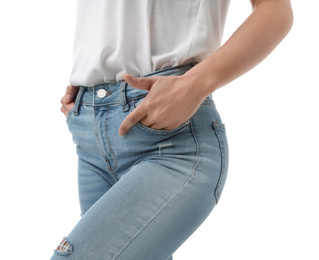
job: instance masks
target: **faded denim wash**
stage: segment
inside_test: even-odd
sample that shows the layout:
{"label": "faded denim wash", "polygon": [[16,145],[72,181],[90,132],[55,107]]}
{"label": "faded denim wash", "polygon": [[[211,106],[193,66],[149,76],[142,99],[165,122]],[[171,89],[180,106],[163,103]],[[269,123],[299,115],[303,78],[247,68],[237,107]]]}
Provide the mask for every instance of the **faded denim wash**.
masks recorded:
{"label": "faded denim wash", "polygon": [[[117,132],[122,121],[143,99],[148,91],[133,88],[123,81],[89,87],[81,86],[76,99],[75,105],[68,114],[67,123],[75,144],[78,157],[78,175],[79,195],[82,218],[54,252],[52,260],[167,260],[204,221],[218,202],[226,180],[228,165],[228,147],[225,130],[225,126],[222,122],[211,95],[206,98],[192,118],[173,130],[156,130],[139,123],[133,126],[125,136],[120,136]],[[146,75],[176,76],[184,73],[195,64],[188,64],[162,70]]]}

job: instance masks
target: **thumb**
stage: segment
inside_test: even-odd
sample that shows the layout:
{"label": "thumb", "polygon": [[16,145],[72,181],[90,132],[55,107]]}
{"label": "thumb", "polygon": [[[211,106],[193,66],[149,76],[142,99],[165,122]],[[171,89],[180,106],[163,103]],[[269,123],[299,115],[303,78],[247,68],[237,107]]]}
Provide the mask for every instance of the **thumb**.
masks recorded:
{"label": "thumb", "polygon": [[147,77],[132,77],[132,76],[128,74],[124,74],[124,79],[128,84],[134,88],[146,90],[150,90],[153,84],[157,81],[158,77],[159,76]]}

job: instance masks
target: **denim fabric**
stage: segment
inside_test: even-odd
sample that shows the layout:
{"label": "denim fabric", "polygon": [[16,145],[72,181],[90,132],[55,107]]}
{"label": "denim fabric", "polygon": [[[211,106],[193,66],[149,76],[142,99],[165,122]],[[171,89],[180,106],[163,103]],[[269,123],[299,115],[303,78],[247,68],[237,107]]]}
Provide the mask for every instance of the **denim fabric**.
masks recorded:
{"label": "denim fabric", "polygon": [[[82,217],[66,239],[68,248],[64,252],[55,250],[51,260],[65,259],[72,260],[167,260],[204,221],[218,202],[226,180],[228,165],[228,146],[224,127],[211,95],[207,97],[192,118],[173,130],[156,130],[139,123],[133,126],[125,136],[120,136],[117,132],[122,121],[143,99],[148,92],[133,88],[123,81],[89,87],[81,86],[74,106],[67,116],[67,123],[73,137],[78,157],[78,174],[79,194]],[[160,75],[166,76],[183,74],[195,64],[189,64],[158,71],[144,76]]]}

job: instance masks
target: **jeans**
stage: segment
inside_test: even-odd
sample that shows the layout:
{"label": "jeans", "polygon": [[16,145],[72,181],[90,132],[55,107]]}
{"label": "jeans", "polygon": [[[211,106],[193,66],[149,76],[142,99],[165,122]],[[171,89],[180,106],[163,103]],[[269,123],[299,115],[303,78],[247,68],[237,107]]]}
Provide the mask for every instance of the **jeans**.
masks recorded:
{"label": "jeans", "polygon": [[[203,222],[218,202],[225,184],[228,166],[228,147],[225,130],[225,126],[222,122],[211,95],[206,98],[192,118],[173,130],[156,130],[139,123],[133,126],[125,136],[120,136],[117,132],[122,121],[143,99],[147,95],[147,91],[132,88],[124,80],[90,87],[81,86],[76,98],[75,105],[68,113],[67,123],[75,144],[78,157],[78,177],[79,197],[82,217],[68,236],[64,238],[53,254],[51,260],[73,259],[80,260],[165,260],[172,259],[172,255]],[[182,75],[195,64],[187,64],[154,72],[145,76],[159,75],[164,76]]]}

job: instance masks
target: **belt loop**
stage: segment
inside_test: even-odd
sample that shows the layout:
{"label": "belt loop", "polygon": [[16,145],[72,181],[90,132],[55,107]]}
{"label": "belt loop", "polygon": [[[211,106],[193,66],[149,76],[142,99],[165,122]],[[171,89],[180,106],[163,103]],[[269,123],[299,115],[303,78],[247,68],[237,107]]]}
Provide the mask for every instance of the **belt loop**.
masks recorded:
{"label": "belt loop", "polygon": [[121,102],[123,107],[123,111],[127,112],[129,110],[129,106],[126,99],[126,92],[127,82],[124,81],[120,83],[120,87],[121,93],[120,92],[121,98]]}
{"label": "belt loop", "polygon": [[80,86],[79,90],[77,94],[75,102],[73,112],[74,110],[74,115],[76,115],[76,117],[79,113],[79,109],[81,101],[82,96],[85,89],[85,87],[84,86]]}

